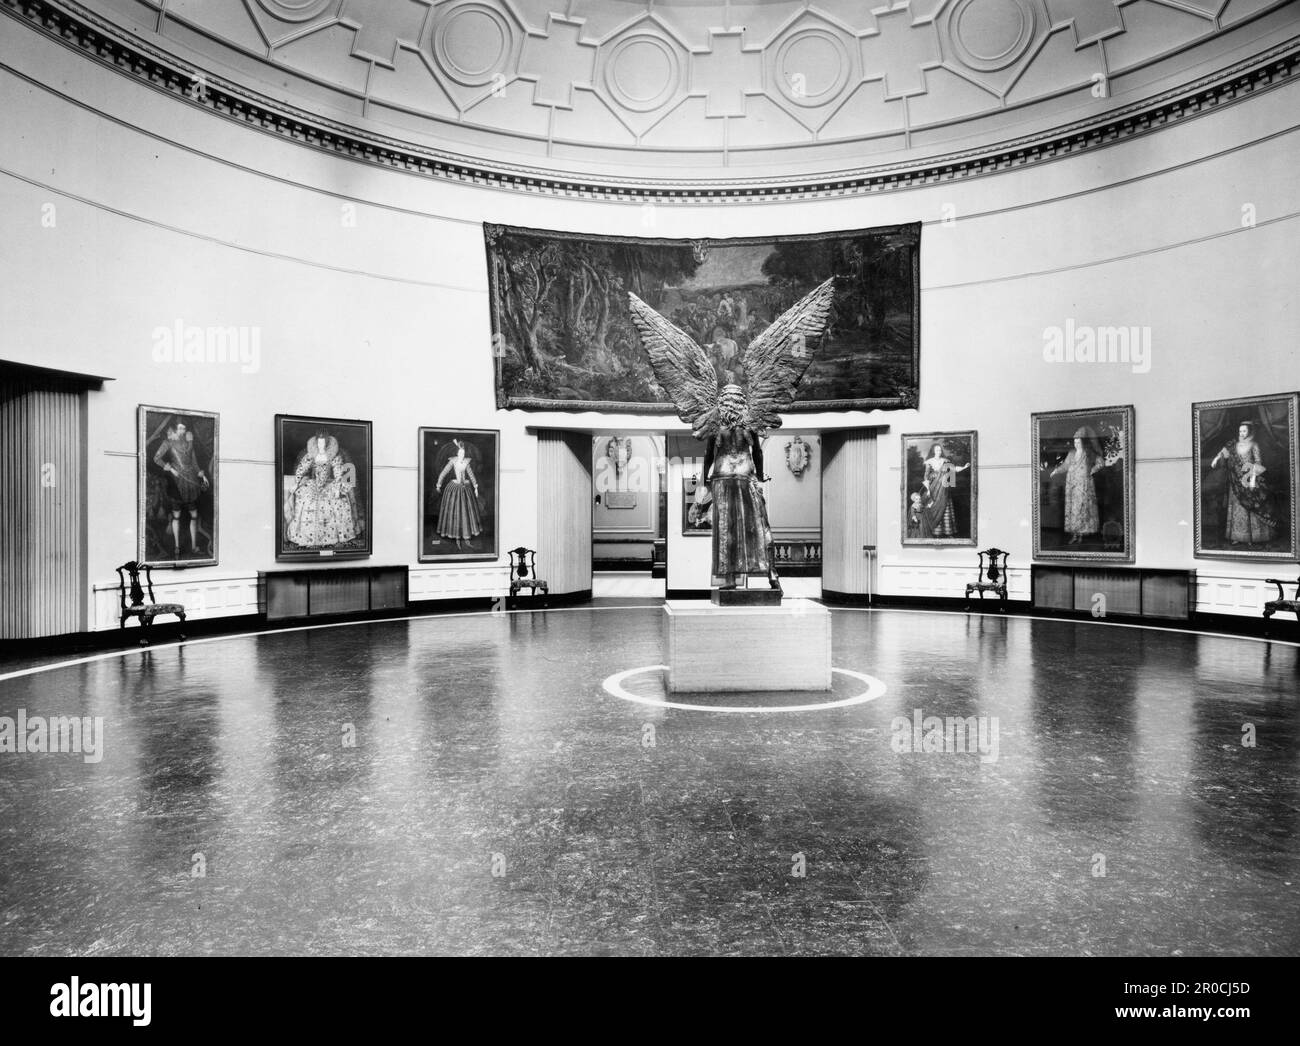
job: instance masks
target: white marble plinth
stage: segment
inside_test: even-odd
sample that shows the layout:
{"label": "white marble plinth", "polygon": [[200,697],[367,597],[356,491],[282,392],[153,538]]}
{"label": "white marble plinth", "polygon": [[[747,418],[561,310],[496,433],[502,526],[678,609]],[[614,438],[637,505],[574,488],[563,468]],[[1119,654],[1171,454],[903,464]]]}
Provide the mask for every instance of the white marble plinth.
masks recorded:
{"label": "white marble plinth", "polygon": [[722,607],[703,600],[671,600],[665,603],[669,692],[828,691],[831,687],[831,612],[823,606],[806,599],[787,599],[778,607]]}

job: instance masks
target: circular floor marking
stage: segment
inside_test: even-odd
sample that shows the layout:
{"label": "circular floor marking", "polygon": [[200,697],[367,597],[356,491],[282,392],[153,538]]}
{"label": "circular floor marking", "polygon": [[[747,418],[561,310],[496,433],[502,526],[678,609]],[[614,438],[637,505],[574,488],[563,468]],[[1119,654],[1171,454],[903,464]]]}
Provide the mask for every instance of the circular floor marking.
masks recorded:
{"label": "circular floor marking", "polygon": [[667,671],[669,666],[651,665],[629,669],[610,676],[603,681],[602,687],[610,695],[623,700],[655,707],[728,713],[792,713],[825,710],[867,703],[883,696],[887,688],[883,682],[866,674],[839,668],[832,668],[832,672],[851,677],[867,684],[866,691],[851,697],[835,701],[783,706],[762,706],[750,707],[711,705],[669,701],[663,698],[633,694],[624,688],[623,682],[633,676],[656,671]]}

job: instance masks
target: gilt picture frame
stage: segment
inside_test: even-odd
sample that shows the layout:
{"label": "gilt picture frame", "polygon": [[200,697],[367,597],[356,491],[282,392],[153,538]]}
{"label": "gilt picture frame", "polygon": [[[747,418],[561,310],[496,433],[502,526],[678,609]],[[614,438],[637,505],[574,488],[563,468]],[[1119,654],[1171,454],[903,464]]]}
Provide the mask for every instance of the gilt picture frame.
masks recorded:
{"label": "gilt picture frame", "polygon": [[1134,406],[1128,405],[1035,413],[1031,415],[1032,521],[1034,559],[1128,563],[1135,562]]}
{"label": "gilt picture frame", "polygon": [[432,562],[498,559],[500,430],[421,427],[419,431],[418,503],[419,507],[419,562]]}
{"label": "gilt picture frame", "polygon": [[139,405],[137,412],[138,431],[137,526],[137,561],[155,568],[182,568],[218,565],[219,559],[219,467],[220,415],[212,412]]}
{"label": "gilt picture frame", "polygon": [[279,414],[275,415],[275,557],[277,561],[302,561],[368,558],[373,552],[373,510],[372,423],[368,421]]}
{"label": "gilt picture frame", "polygon": [[905,546],[973,546],[977,544],[978,482],[978,438],[976,430],[901,435],[901,543]]}
{"label": "gilt picture frame", "polygon": [[1297,477],[1300,472],[1300,447],[1297,426],[1300,409],[1300,394],[1293,392],[1192,403],[1194,557],[1295,562],[1300,555],[1300,533],[1297,520]]}

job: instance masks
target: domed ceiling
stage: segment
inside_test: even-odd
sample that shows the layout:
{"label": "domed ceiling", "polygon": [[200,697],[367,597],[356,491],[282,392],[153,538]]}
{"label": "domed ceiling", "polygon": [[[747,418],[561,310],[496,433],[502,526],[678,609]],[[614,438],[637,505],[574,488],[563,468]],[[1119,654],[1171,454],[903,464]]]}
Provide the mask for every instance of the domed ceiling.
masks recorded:
{"label": "domed ceiling", "polygon": [[[320,119],[327,130],[350,130],[454,160],[552,176],[710,184],[841,175],[969,155],[1066,127],[1081,128],[1141,103],[1247,68],[1260,57],[1295,52],[1300,4],[1286,0],[917,0],[891,4],[847,0],[776,0],[730,3],[701,0],[351,0],[37,0],[36,6],[52,9],[187,68],[203,90],[225,88]],[[34,4],[1,0],[10,9]]]}

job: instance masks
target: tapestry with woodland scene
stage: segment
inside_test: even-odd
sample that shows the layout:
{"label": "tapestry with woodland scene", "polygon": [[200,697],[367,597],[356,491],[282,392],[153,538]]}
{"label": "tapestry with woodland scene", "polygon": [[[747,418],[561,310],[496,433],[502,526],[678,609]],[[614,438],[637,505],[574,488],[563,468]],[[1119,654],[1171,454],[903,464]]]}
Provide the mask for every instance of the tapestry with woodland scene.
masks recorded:
{"label": "tapestry with woodland scene", "polygon": [[629,290],[706,347],[721,379],[743,382],[743,349],[779,315],[830,276],[839,277],[831,320],[819,342],[807,346],[814,356],[791,410],[896,409],[917,406],[919,374],[919,223],[854,231],[778,237],[687,240],[594,236],[485,225],[491,295],[492,343],[498,407],[538,410],[601,410],[640,413],[672,411],[629,318]]}

